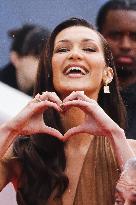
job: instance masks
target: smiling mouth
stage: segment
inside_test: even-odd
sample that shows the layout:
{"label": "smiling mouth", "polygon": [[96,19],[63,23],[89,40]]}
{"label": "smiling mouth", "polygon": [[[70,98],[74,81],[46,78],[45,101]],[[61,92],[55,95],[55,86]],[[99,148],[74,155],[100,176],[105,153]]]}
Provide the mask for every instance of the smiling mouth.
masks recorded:
{"label": "smiling mouth", "polygon": [[71,67],[69,67],[64,70],[64,74],[67,76],[75,78],[76,77],[80,77],[84,76],[89,73],[87,69],[85,67],[73,66]]}

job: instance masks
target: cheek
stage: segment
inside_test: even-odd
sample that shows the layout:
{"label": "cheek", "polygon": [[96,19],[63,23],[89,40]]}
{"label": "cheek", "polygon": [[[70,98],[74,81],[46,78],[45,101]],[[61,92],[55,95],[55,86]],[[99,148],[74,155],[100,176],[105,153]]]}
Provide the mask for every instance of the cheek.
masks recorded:
{"label": "cheek", "polygon": [[100,85],[100,88],[103,84],[104,72],[105,64],[102,63],[100,64],[97,63],[94,68],[92,72],[92,79],[95,84],[99,87]]}
{"label": "cheek", "polygon": [[102,78],[104,71],[105,67],[105,63],[103,59],[101,61],[100,58],[99,58],[97,59],[96,60],[92,66],[92,72],[94,76],[95,74],[96,78]]}
{"label": "cheek", "polygon": [[57,74],[61,71],[60,70],[61,63],[58,58],[54,57],[52,59],[52,65],[53,77],[59,75]]}
{"label": "cheek", "polygon": [[56,63],[56,58],[54,57],[52,57],[52,63],[51,61],[52,65],[52,66],[53,71],[56,66],[57,62]]}
{"label": "cheek", "polygon": [[58,91],[60,86],[59,83],[60,85],[60,73],[61,75],[60,68],[60,63],[57,58],[57,61],[56,58],[53,58],[52,60],[52,64],[53,78],[53,84],[56,91]]}
{"label": "cheek", "polygon": [[52,66],[53,68],[57,67],[57,68],[61,69],[61,67],[63,67],[65,63],[66,57],[67,59],[67,54],[63,53],[65,54],[62,53],[62,54],[57,53],[53,55],[52,60]]}
{"label": "cheek", "polygon": [[31,68],[32,72],[36,72],[38,68],[38,61],[34,61],[36,62],[31,63]]}
{"label": "cheek", "polygon": [[59,59],[53,58],[52,59],[52,67],[53,77],[53,81],[56,80],[57,75],[58,77],[59,69],[60,65],[58,64],[60,64],[58,60]]}
{"label": "cheek", "polygon": [[38,67],[38,61],[36,62],[36,61],[31,63],[27,66],[26,67],[27,69],[26,70],[27,74],[34,77],[36,76]]}
{"label": "cheek", "polygon": [[60,80],[61,77],[62,79],[62,74],[64,65],[64,61],[62,56],[56,55],[52,58],[52,64],[53,78],[54,83],[55,82]]}

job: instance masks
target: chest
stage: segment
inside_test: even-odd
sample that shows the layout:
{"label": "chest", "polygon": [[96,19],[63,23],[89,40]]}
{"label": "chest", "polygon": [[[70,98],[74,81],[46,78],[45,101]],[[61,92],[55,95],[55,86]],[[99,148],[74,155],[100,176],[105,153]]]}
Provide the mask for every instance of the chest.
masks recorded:
{"label": "chest", "polygon": [[63,195],[62,199],[63,205],[68,205],[73,204],[74,199],[76,191],[78,184],[78,183],[82,169],[87,153],[90,145],[90,143],[85,146],[81,148],[81,146],[79,149],[67,150],[66,152],[67,160],[67,164],[66,168],[65,173],[68,177],[69,179],[69,184],[68,188]]}

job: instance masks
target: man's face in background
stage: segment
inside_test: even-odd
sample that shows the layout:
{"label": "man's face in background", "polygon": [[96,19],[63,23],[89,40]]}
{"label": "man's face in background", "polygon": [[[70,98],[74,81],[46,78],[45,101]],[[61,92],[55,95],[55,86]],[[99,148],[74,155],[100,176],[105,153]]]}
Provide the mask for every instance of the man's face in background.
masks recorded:
{"label": "man's face in background", "polygon": [[103,28],[101,32],[104,36],[108,42],[112,50],[112,51],[117,69],[118,76],[121,77],[128,75],[133,75],[136,71],[136,11],[128,10],[130,11],[122,10],[110,10],[107,15],[106,18]]}

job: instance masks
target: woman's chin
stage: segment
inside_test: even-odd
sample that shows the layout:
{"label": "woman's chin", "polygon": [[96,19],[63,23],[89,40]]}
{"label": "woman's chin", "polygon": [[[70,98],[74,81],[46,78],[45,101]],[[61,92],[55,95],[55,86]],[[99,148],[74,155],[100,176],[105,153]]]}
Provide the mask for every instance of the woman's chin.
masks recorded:
{"label": "woman's chin", "polygon": [[69,95],[71,92],[76,91],[84,91],[86,93],[90,92],[90,89],[85,88],[87,87],[79,86],[81,87],[77,86],[70,86],[68,87],[64,87],[63,89],[59,90],[56,91],[62,96],[67,95]]}
{"label": "woman's chin", "polygon": [[[64,88],[63,91],[65,93],[66,93],[74,91],[85,91],[86,89],[86,88],[82,86],[78,87],[80,86],[69,86],[68,88],[68,86]],[[62,90],[61,91],[62,93]]]}

